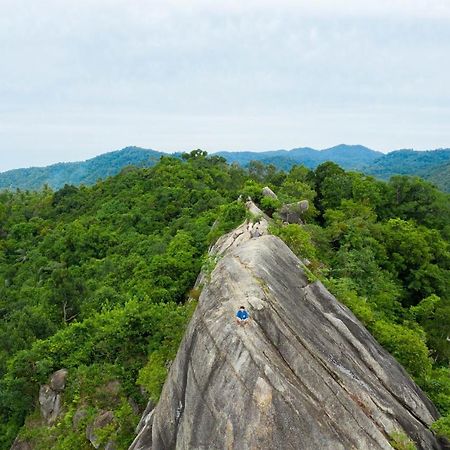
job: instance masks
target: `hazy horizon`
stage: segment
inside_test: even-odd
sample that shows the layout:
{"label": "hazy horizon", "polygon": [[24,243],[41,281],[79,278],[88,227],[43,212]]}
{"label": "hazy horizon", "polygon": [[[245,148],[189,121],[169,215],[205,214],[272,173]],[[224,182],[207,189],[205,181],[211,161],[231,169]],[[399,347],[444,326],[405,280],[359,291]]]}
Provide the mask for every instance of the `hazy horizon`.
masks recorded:
{"label": "hazy horizon", "polygon": [[450,147],[450,85],[447,80],[450,64],[450,3],[444,0],[370,0],[363,2],[349,0],[344,4],[331,0],[314,3],[303,0],[259,0],[216,2],[202,0],[128,1],[124,0],[58,1],[1,0],[0,28],[3,70],[0,76],[0,171],[29,166],[43,166],[63,161],[79,161],[131,145],[170,152],[201,148],[210,152],[230,149],[260,151],[297,147],[328,148],[343,142],[363,145],[383,152],[405,148],[420,150]]}

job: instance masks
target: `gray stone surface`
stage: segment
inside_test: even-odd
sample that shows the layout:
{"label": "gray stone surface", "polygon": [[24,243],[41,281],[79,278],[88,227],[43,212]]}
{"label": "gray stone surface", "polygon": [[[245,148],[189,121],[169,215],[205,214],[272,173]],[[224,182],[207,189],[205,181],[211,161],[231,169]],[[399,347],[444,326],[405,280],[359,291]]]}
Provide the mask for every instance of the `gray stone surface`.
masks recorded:
{"label": "gray stone surface", "polygon": [[39,401],[41,413],[42,417],[47,424],[50,425],[54,424],[61,412],[61,394],[51,389],[50,385],[41,385],[39,392]]}
{"label": "gray stone surface", "polygon": [[43,385],[40,387],[39,394],[39,401],[42,418],[49,425],[53,425],[62,412],[62,399],[61,394],[65,388],[66,379],[69,372],[65,369],[60,369],[52,374],[50,378],[49,384]]}
{"label": "gray stone surface", "polygon": [[53,373],[50,380],[50,386],[53,391],[58,392],[62,392],[65,388],[68,371],[67,369],[61,369]]}
{"label": "gray stone surface", "polygon": [[[222,256],[204,287],[196,310],[172,366],[158,405],[147,417],[147,425],[142,428],[130,449],[135,450],[215,450],[257,450],[262,449],[303,450],[366,450],[391,449],[389,434],[400,431],[414,440],[419,450],[442,449],[428,428],[438,415],[435,408],[391,355],[381,348],[351,312],[337,301],[319,282],[309,283],[302,269],[302,263],[279,238],[267,235],[253,239],[245,224],[218,241],[211,251]],[[234,313],[241,304],[248,307],[252,318],[246,327],[235,326]]]}
{"label": "gray stone surface", "polygon": [[147,404],[147,405],[138,424],[136,428],[136,434],[139,434],[142,430],[148,423],[149,421],[150,413],[154,410],[155,406],[154,402],[151,399]]}
{"label": "gray stone surface", "polygon": [[87,410],[84,407],[80,407],[82,408],[77,409],[74,414],[72,420],[72,422],[74,429],[78,429],[80,427],[80,423],[86,418],[88,414]]}
{"label": "gray stone surface", "polygon": [[280,217],[284,222],[292,224],[293,223],[299,224],[303,223],[302,218],[303,214],[309,209],[309,204],[308,200],[304,200],[297,202],[283,205],[280,209],[279,212]]}

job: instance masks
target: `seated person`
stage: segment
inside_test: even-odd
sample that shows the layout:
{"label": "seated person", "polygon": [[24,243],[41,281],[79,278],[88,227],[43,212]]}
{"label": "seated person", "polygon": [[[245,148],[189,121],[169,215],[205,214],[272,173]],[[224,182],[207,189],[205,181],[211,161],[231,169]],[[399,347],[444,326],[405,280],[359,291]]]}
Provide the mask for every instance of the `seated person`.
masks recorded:
{"label": "seated person", "polygon": [[236,319],[238,324],[240,325],[244,325],[248,322],[249,318],[249,314],[246,310],[244,306],[241,306],[237,312],[236,315]]}

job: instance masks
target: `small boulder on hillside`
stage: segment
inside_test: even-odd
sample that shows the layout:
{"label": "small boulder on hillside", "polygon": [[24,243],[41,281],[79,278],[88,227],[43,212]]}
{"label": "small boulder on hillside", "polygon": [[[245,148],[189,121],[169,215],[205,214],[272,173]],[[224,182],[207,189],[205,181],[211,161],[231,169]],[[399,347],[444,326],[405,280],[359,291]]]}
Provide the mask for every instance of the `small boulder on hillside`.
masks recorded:
{"label": "small boulder on hillside", "polygon": [[59,370],[52,374],[50,381],[50,386],[53,391],[57,392],[61,392],[65,389],[66,381],[68,373],[68,370],[63,368]]}
{"label": "small boulder on hillside", "polygon": [[49,383],[41,386],[39,392],[39,401],[42,418],[49,425],[53,425],[61,414],[62,408],[62,399],[61,395],[64,389],[68,372],[67,369],[60,369],[51,375]]}
{"label": "small boulder on hillside", "polygon": [[98,434],[98,431],[112,423],[114,419],[114,415],[112,411],[100,411],[100,412],[92,423],[87,427],[86,432],[86,438],[90,441],[94,448],[98,449],[100,446],[100,442]]}
{"label": "small boulder on hillside", "polygon": [[262,194],[264,197],[268,197],[276,199],[278,199],[277,195],[267,186],[262,189]]}
{"label": "small boulder on hillside", "polygon": [[281,219],[285,222],[292,224],[294,223],[299,224],[303,223],[302,218],[303,214],[309,209],[309,204],[308,200],[304,200],[297,202],[283,205],[279,212]]}

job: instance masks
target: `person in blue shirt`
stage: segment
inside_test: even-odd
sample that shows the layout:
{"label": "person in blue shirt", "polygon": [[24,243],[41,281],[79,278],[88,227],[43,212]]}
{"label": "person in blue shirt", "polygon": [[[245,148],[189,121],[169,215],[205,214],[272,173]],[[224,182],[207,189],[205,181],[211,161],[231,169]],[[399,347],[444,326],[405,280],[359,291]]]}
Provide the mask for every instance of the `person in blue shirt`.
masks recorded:
{"label": "person in blue shirt", "polygon": [[238,325],[244,325],[247,323],[248,323],[249,318],[249,314],[246,310],[244,306],[240,306],[240,307],[236,314],[236,318]]}

